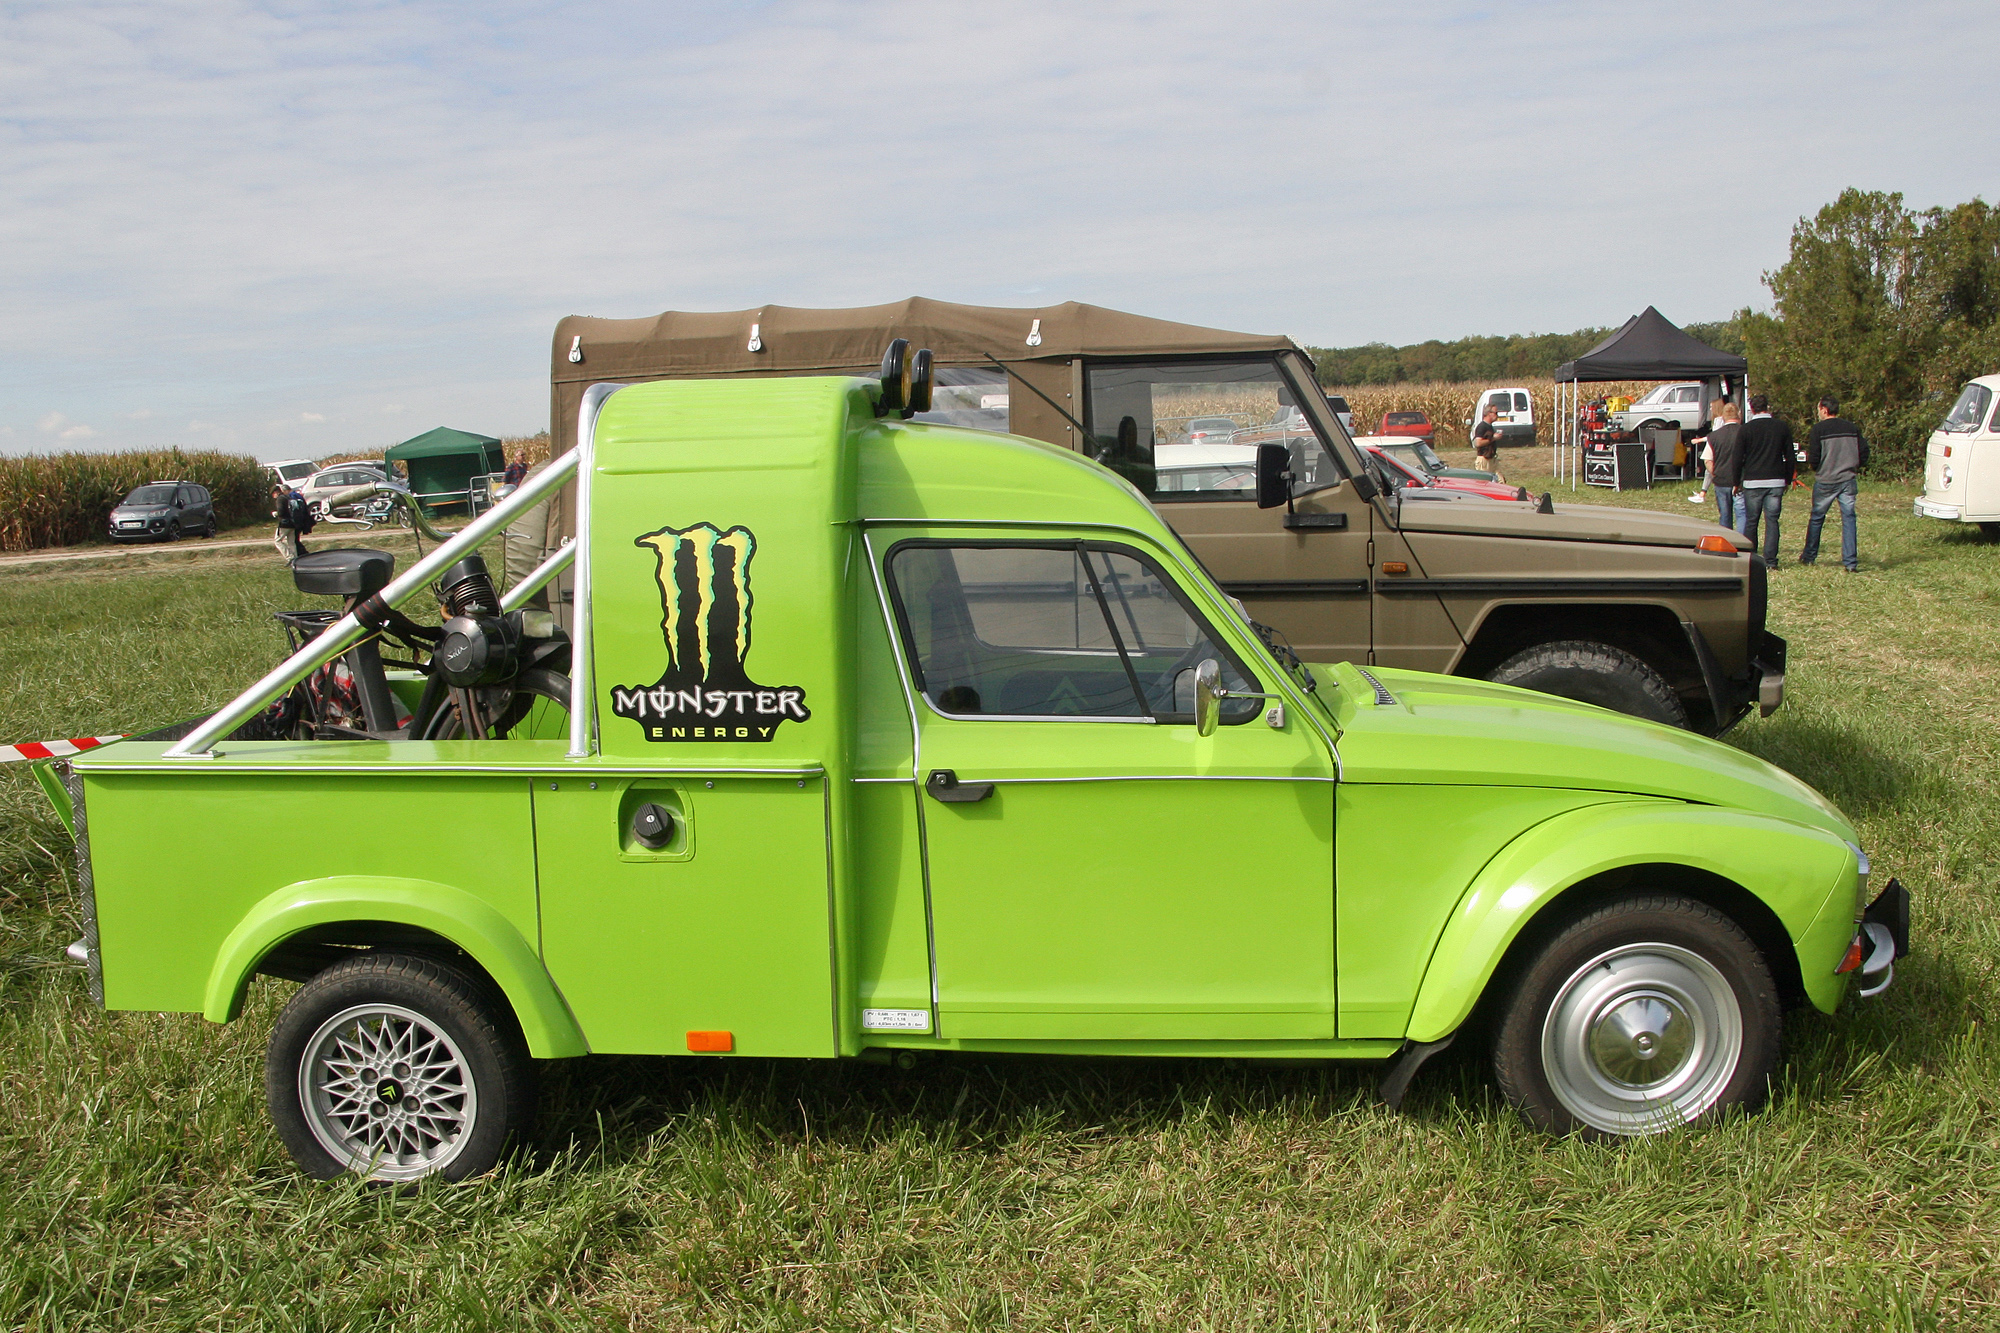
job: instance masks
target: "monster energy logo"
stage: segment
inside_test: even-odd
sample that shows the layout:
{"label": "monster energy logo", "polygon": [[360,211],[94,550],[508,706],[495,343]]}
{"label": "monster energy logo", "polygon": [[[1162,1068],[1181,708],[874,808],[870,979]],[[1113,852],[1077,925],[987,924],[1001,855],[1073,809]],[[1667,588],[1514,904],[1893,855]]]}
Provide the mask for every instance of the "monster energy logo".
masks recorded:
{"label": "monster energy logo", "polygon": [[784,719],[809,720],[802,687],[768,687],[751,681],[744,665],[751,645],[752,603],[749,568],[757,543],[750,530],[739,525],[724,531],[704,522],[684,529],[664,528],[637,538],[634,545],[654,551],[664,614],[662,629],[667,655],[666,671],[654,686],[612,687],[613,714],[639,723],[647,739],[657,741],[769,741]]}

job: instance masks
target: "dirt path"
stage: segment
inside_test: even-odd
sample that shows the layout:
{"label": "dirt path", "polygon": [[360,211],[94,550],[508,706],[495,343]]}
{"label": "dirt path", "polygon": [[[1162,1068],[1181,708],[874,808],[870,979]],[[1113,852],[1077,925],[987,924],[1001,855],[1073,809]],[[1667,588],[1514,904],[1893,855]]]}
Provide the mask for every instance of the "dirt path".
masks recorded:
{"label": "dirt path", "polygon": [[[260,547],[270,552],[273,560],[278,558],[270,534],[258,536],[213,539],[186,539],[171,543],[155,543],[0,554],[0,573],[38,566],[85,561],[121,560],[133,557],[156,558],[170,556],[195,559],[206,553],[243,551]],[[374,530],[366,532],[326,530],[307,540],[307,550],[349,545],[381,545],[411,540],[408,530]]]}

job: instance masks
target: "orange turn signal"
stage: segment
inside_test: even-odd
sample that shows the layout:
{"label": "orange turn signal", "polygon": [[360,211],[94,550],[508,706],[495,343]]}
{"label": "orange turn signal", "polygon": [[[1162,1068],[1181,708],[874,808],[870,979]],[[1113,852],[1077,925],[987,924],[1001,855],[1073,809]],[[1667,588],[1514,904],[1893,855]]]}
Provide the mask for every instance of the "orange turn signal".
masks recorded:
{"label": "orange turn signal", "polygon": [[688,1031],[686,1035],[687,1048],[692,1052],[719,1053],[729,1053],[733,1051],[733,1034],[729,1031]]}
{"label": "orange turn signal", "polygon": [[1381,566],[1382,572],[1388,574],[1408,574],[1408,562],[1396,561],[1385,561]]}
{"label": "orange turn signal", "polygon": [[1737,552],[1735,545],[1729,538],[1720,534],[1706,534],[1699,537],[1694,546],[1700,551],[1734,556]]}
{"label": "orange turn signal", "polygon": [[1841,963],[1835,969],[1835,975],[1843,975],[1853,971],[1860,966],[1863,960],[1863,948],[1861,935],[1856,935]]}

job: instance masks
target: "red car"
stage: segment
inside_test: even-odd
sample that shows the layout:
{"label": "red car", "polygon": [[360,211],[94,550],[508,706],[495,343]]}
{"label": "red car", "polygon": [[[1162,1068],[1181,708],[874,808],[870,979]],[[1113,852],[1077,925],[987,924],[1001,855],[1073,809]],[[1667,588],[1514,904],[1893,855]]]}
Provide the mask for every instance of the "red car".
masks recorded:
{"label": "red car", "polygon": [[1378,434],[1418,438],[1429,444],[1434,444],[1434,426],[1424,411],[1386,411],[1382,417]]}
{"label": "red car", "polygon": [[1395,489],[1416,488],[1466,492],[1493,499],[1522,502],[1530,498],[1525,488],[1491,481],[1465,479],[1452,477],[1434,477],[1418,472],[1377,446],[1367,445],[1369,452],[1379,463],[1384,475]]}

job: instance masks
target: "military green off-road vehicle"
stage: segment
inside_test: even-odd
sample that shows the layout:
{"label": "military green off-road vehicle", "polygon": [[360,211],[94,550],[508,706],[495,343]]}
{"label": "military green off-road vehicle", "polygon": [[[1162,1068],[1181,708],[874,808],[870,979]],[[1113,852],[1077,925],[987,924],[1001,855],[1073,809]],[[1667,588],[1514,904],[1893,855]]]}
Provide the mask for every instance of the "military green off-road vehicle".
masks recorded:
{"label": "military green off-road vehicle", "polygon": [[[780,307],[626,320],[565,318],[554,337],[552,430],[558,454],[572,445],[577,403],[590,382],[872,372],[891,336],[934,351],[939,384],[929,420],[1021,434],[1087,453],[1125,475],[1193,549],[1212,576],[1258,620],[1280,630],[1303,659],[1408,667],[1526,686],[1717,736],[1757,706],[1768,715],[1782,700],[1785,642],[1766,631],[1766,570],[1741,537],[1695,517],[1561,501],[1509,503],[1386,487],[1329,409],[1305,352],[1289,338],[1212,330],[1073,303],[1037,309],[983,308],[918,299],[877,307],[815,310]],[[1254,444],[1283,441],[1294,453],[1292,504],[1278,512],[1257,510],[1251,493]],[[1236,423],[1235,438],[1217,432],[1217,418]]]}

